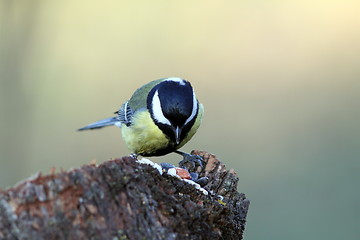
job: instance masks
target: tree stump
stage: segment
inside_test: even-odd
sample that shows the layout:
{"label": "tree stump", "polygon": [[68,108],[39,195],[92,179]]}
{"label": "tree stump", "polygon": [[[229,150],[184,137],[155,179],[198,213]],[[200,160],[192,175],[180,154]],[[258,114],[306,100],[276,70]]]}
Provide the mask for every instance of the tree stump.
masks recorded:
{"label": "tree stump", "polygon": [[205,152],[193,151],[193,153],[203,157],[205,163],[203,167],[198,167],[188,170],[200,173],[200,177],[207,176],[210,181],[202,188],[190,180],[184,180],[160,169],[159,165],[144,161],[138,161],[130,157],[126,157],[108,161],[100,165],[90,164],[66,172],[54,173],[44,176],[40,174],[0,193],[0,239],[34,239],[38,240],[61,239],[109,239],[113,240],[132,239],[207,239],[242,239],[249,203],[244,194],[236,192],[238,178],[233,170],[226,170],[225,166],[213,155]]}

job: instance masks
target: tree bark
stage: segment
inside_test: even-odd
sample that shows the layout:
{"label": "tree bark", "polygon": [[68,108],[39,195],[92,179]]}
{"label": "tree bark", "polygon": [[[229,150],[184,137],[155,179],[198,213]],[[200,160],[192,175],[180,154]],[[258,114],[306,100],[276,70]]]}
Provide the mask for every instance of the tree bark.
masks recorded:
{"label": "tree bark", "polygon": [[206,176],[210,179],[203,189],[189,181],[184,180],[129,157],[108,161],[98,166],[91,164],[70,171],[37,176],[27,180],[5,191],[0,192],[0,239],[119,239],[170,239],[242,239],[249,203],[244,194],[236,191],[238,179],[233,169],[229,170],[213,155],[205,152],[196,151],[192,152],[201,156],[205,159],[204,167],[189,168],[189,170],[198,172],[201,177]]}

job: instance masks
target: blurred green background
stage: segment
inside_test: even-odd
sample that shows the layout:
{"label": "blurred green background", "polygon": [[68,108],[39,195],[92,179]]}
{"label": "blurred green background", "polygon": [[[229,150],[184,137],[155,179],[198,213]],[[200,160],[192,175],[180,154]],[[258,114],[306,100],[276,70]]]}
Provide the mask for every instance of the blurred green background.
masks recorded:
{"label": "blurred green background", "polygon": [[[239,191],[245,192],[251,202],[244,239],[359,239],[360,235],[360,147],[360,109],[360,2],[344,0],[320,1],[243,0],[215,1],[128,1],[110,0],[100,1],[70,0],[56,1],[34,0],[30,1],[0,0],[0,187],[4,189],[38,172],[48,173],[51,167],[65,170],[88,163],[94,159],[99,163],[129,153],[121,139],[119,129],[111,127],[99,131],[77,132],[77,128],[112,115],[131,95],[136,88],[152,80],[175,75],[190,80],[205,108],[203,124],[196,135],[182,150],[200,149],[214,153],[231,168],[235,169],[240,178]],[[164,157],[151,159],[158,162],[177,162],[180,158],[172,153]]]}

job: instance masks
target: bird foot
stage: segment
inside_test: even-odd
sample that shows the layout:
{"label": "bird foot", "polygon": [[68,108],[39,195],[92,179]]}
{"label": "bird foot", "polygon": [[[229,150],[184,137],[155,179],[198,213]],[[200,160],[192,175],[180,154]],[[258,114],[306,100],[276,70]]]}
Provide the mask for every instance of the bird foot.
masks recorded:
{"label": "bird foot", "polygon": [[190,169],[192,170],[196,168],[198,166],[203,167],[203,161],[204,161],[202,157],[198,155],[193,155],[179,151],[176,151],[174,152],[183,156],[183,161],[182,159],[179,163],[179,167],[184,168],[188,170]]}

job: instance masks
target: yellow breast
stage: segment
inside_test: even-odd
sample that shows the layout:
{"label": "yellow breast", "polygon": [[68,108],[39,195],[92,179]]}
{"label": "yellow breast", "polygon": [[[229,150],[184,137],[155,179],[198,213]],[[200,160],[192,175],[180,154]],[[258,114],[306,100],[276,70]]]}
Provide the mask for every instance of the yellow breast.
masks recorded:
{"label": "yellow breast", "polygon": [[126,144],[130,151],[137,154],[144,155],[151,155],[151,153],[159,149],[162,149],[167,147],[169,143],[169,140],[166,136],[155,124],[151,118],[149,111],[138,111],[133,117],[131,126],[127,127],[124,123],[121,127],[122,131],[122,136]]}

